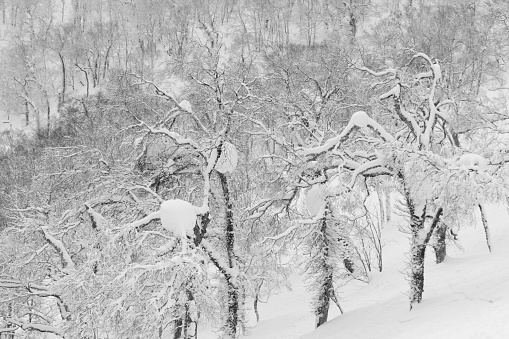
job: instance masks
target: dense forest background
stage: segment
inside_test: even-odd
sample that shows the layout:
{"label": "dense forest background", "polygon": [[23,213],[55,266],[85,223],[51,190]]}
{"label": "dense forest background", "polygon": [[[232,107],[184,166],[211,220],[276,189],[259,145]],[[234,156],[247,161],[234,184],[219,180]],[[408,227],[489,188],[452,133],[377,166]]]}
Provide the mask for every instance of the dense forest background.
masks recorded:
{"label": "dense forest background", "polygon": [[488,247],[492,244],[484,204],[506,201],[508,148],[507,59],[509,47],[509,4],[502,0],[347,0],[215,0],[1,0],[0,5],[0,119],[0,338],[25,338],[198,338],[198,325],[205,322],[217,327],[219,338],[235,338],[245,334],[245,304],[256,304],[287,285],[293,262],[300,266],[314,299],[309,311],[316,315],[316,328],[327,322],[329,307],[341,305],[336,292],[351,280],[369,282],[369,272],[383,269],[383,229],[395,212],[407,218],[410,243],[407,269],[410,309],[423,299],[424,259],[428,247],[441,263],[460,229],[473,224],[480,213]]}

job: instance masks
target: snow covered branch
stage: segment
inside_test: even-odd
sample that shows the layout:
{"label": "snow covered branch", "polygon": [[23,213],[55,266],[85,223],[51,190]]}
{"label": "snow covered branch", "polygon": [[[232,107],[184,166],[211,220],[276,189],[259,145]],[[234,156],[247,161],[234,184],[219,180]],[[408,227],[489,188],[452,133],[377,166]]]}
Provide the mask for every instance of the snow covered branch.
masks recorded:
{"label": "snow covered branch", "polygon": [[158,219],[160,219],[160,210],[153,212],[141,219],[126,225],[126,231],[129,231],[140,227],[147,224],[153,220]]}
{"label": "snow covered branch", "polygon": [[135,74],[130,74],[139,79],[140,79],[140,83],[134,85],[142,85],[147,84],[153,86],[156,92],[156,95],[169,101],[176,105],[180,110],[190,115],[197,123],[204,132],[210,137],[210,133],[200,120],[195,114],[192,110],[192,108],[189,102],[185,100],[179,103],[174,96],[167,92],[163,90],[153,82],[145,79]]}
{"label": "snow covered branch", "polygon": [[352,115],[349,122],[340,134],[327,140],[323,145],[302,150],[300,154],[307,155],[316,155],[330,151],[340,145],[347,140],[350,134],[357,129],[362,128],[369,128],[374,131],[386,142],[393,142],[395,141],[394,137],[390,134],[377,122],[368,116],[366,112],[362,111],[358,111]]}
{"label": "snow covered branch", "polygon": [[28,322],[23,320],[24,319],[17,318],[11,317],[13,318],[5,318],[5,321],[14,325],[15,325],[24,330],[34,330],[39,332],[48,333],[52,333],[57,335],[63,337],[63,333],[62,330],[54,326],[50,325],[40,324]]}
{"label": "snow covered branch", "polygon": [[203,239],[201,243],[202,246],[205,250],[214,264],[219,270],[232,284],[236,285],[237,281],[236,280],[240,272],[237,265],[233,265],[231,268],[225,260],[221,258],[220,254],[215,251],[212,245],[207,240]]}
{"label": "snow covered branch", "polygon": [[57,252],[60,256],[62,261],[63,268],[69,268],[70,270],[74,270],[76,269],[75,265],[62,241],[56,238],[48,232],[48,227],[44,225],[41,229],[46,239],[51,246],[54,247]]}
{"label": "snow covered branch", "polygon": [[275,236],[269,237],[265,237],[260,243],[264,243],[269,240],[277,241],[286,237],[297,230],[299,228],[305,225],[315,224],[324,218],[325,212],[325,206],[322,206],[314,217],[310,219],[302,219],[293,221],[292,224],[294,224],[287,229],[283,232]]}
{"label": "snow covered branch", "polygon": [[364,71],[374,76],[378,77],[382,76],[389,75],[395,76],[397,74],[397,70],[393,68],[388,68],[384,70],[377,72],[370,69],[366,67],[359,67],[361,68],[356,68],[362,71]]}

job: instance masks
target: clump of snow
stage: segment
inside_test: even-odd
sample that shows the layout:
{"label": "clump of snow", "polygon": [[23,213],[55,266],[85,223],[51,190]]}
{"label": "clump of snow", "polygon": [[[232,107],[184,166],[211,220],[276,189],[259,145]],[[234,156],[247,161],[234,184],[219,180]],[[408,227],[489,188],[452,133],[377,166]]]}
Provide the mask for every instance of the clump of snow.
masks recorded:
{"label": "clump of snow", "polygon": [[382,100],[390,97],[393,96],[396,98],[399,98],[400,94],[400,84],[397,84],[397,85],[387,92],[381,95],[380,95],[379,99]]}
{"label": "clump of snow", "polygon": [[365,128],[368,126],[370,119],[366,112],[362,111],[358,111],[353,114],[350,120],[350,123],[360,128]]}
{"label": "clump of snow", "polygon": [[197,217],[195,207],[190,203],[186,201],[178,199],[164,201],[161,205],[160,210],[160,216],[162,227],[171,232],[176,236],[194,236],[194,226],[196,225]]}
{"label": "clump of snow", "polygon": [[439,64],[437,60],[436,63],[432,65],[431,66],[432,69],[436,80],[440,80],[442,76],[441,69],[440,65]]}
{"label": "clump of snow", "polygon": [[181,108],[189,112],[192,112],[192,106],[190,102],[186,100],[182,100],[184,101],[181,101],[179,105],[180,105]]}
{"label": "clump of snow", "polygon": [[223,173],[232,173],[236,168],[238,161],[238,154],[235,146],[228,142],[224,142],[223,144],[220,158],[217,161],[215,168],[218,172]]}
{"label": "clump of snow", "polygon": [[468,169],[485,171],[488,167],[488,160],[481,156],[482,155],[474,154],[470,154],[466,153],[468,154],[464,154],[457,160],[456,165],[464,167]]}
{"label": "clump of snow", "polygon": [[134,141],[134,147],[137,147],[143,142],[144,136],[143,136],[136,138]]}
{"label": "clump of snow", "polygon": [[309,189],[307,193],[305,198],[306,206],[311,216],[316,216],[324,206],[326,197],[326,187],[322,184],[318,184],[320,185],[315,185]]}
{"label": "clump of snow", "polygon": [[176,168],[175,162],[172,158],[168,158],[168,159],[165,165],[164,164],[164,168],[168,173],[173,174],[175,172]]}

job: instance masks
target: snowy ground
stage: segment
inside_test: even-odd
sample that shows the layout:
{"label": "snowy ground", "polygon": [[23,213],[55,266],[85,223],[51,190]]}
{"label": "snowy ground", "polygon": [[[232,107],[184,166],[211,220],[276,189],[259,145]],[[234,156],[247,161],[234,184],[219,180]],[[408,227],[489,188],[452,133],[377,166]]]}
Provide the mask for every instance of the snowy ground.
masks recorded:
{"label": "snowy ground", "polygon": [[[493,245],[493,253],[488,251],[482,226],[470,227],[465,226],[458,235],[463,250],[450,247],[448,256],[443,264],[435,265],[433,250],[429,251],[426,266],[424,300],[409,312],[407,294],[408,286],[404,275],[406,253],[409,246],[406,234],[399,232],[396,221],[384,229],[385,244],[384,255],[384,271],[372,273],[370,284],[354,283],[344,287],[340,292],[341,304],[346,314],[340,315],[335,307],[331,306],[332,313],[329,322],[313,332],[314,317],[309,308],[310,297],[303,287],[298,274],[293,281],[293,290],[272,297],[267,304],[260,304],[260,323],[249,329],[249,339],[276,339],[388,338],[392,339],[399,338],[509,338],[509,217],[505,206],[492,206],[488,209]],[[218,337],[212,330],[202,330],[199,338],[210,339]]]}

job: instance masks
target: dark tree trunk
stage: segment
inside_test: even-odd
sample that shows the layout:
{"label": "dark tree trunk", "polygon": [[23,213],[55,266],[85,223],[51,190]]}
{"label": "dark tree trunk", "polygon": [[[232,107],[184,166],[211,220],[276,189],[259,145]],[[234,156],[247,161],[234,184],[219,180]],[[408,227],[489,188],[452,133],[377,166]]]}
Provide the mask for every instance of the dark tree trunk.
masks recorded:
{"label": "dark tree trunk", "polygon": [[418,240],[413,240],[411,241],[415,243],[411,246],[411,251],[410,266],[411,264],[410,283],[411,287],[410,294],[410,309],[414,303],[420,303],[422,299],[422,295],[424,290],[424,263],[426,246],[422,244],[417,244]]}
{"label": "dark tree trunk", "polygon": [[258,323],[260,318],[259,315],[258,307],[259,297],[264,280],[262,279],[260,283],[258,284],[255,292],[255,296],[253,304],[254,311],[256,316],[256,320]]}
{"label": "dark tree trunk", "polygon": [[260,317],[259,316],[258,306],[259,298],[258,292],[255,296],[253,305],[255,314],[256,316],[256,322],[259,322]]}
{"label": "dark tree trunk", "polygon": [[62,90],[60,98],[60,102],[62,105],[65,101],[66,93],[66,70],[65,61],[63,56],[62,53],[58,52],[58,55],[60,59],[61,63],[62,78],[61,82],[62,80],[61,86],[62,84]]}
{"label": "dark tree trunk", "polygon": [[[191,315],[191,311],[190,304],[194,302],[194,297],[191,291],[187,289],[186,294],[186,301],[184,307],[184,314],[176,319],[174,322],[174,329],[173,339],[182,339],[180,338],[189,339],[197,339],[197,322],[192,319]],[[160,337],[162,337],[162,329],[160,329]]]}
{"label": "dark tree trunk", "polygon": [[352,260],[348,258],[344,258],[343,261],[343,263],[348,272],[353,273],[354,273],[355,269],[355,268],[354,264]]}
{"label": "dark tree trunk", "polygon": [[438,264],[442,263],[445,259],[447,252],[446,239],[447,227],[444,223],[440,223],[440,224],[436,231],[435,238],[435,243],[433,246],[435,252],[436,262]]}
{"label": "dark tree trunk", "polygon": [[29,105],[27,100],[26,99],[24,103],[25,107],[25,125],[28,126],[30,121],[29,116],[30,115],[29,112]]}
{"label": "dark tree trunk", "polygon": [[333,289],[333,280],[332,267],[326,262],[329,257],[329,244],[326,237],[327,229],[327,209],[325,215],[322,221],[320,232],[322,236],[323,246],[323,254],[324,260],[322,269],[325,277],[320,286],[318,298],[315,312],[316,318],[316,322],[315,326],[318,327],[327,322],[330,303],[331,298],[334,292]]}
{"label": "dark tree trunk", "polygon": [[183,323],[183,319],[181,318],[179,318],[174,321],[174,325],[175,329],[174,332],[173,339],[181,339],[182,335]]}
{"label": "dark tree trunk", "polygon": [[[425,240],[422,239],[421,232],[424,228],[424,224],[426,215],[426,205],[419,211],[417,211],[412,197],[410,191],[406,185],[406,181],[402,173],[398,173],[404,188],[405,198],[410,216],[411,245],[410,254],[410,270],[409,274],[410,288],[410,292],[409,296],[410,302],[410,309],[412,309],[414,303],[420,303],[422,299],[422,295],[424,290],[424,264],[426,245],[431,235],[432,234],[428,233]],[[442,209],[440,207],[433,223],[436,226],[438,219],[442,213]]]}
{"label": "dark tree trunk", "polygon": [[316,316],[316,328],[327,322],[331,296],[331,290],[333,289],[332,278],[332,274],[329,274],[325,279],[322,284],[318,301],[318,304],[315,312]]}
{"label": "dark tree trunk", "polygon": [[488,249],[491,253],[491,238],[487,219],[483,206],[479,204],[478,206],[480,211],[481,217],[481,218],[485,232],[486,240]]}
{"label": "dark tree trunk", "polygon": [[[234,268],[235,256],[234,251],[235,239],[233,213],[233,206],[231,201],[227,178],[225,174],[218,172],[226,208],[226,226],[225,230],[226,240],[226,251],[228,259],[228,264],[230,268]],[[234,338],[236,337],[238,320],[238,313],[239,305],[238,290],[234,278],[229,275],[226,275],[227,284],[228,306],[228,315],[226,321],[227,333]]]}

